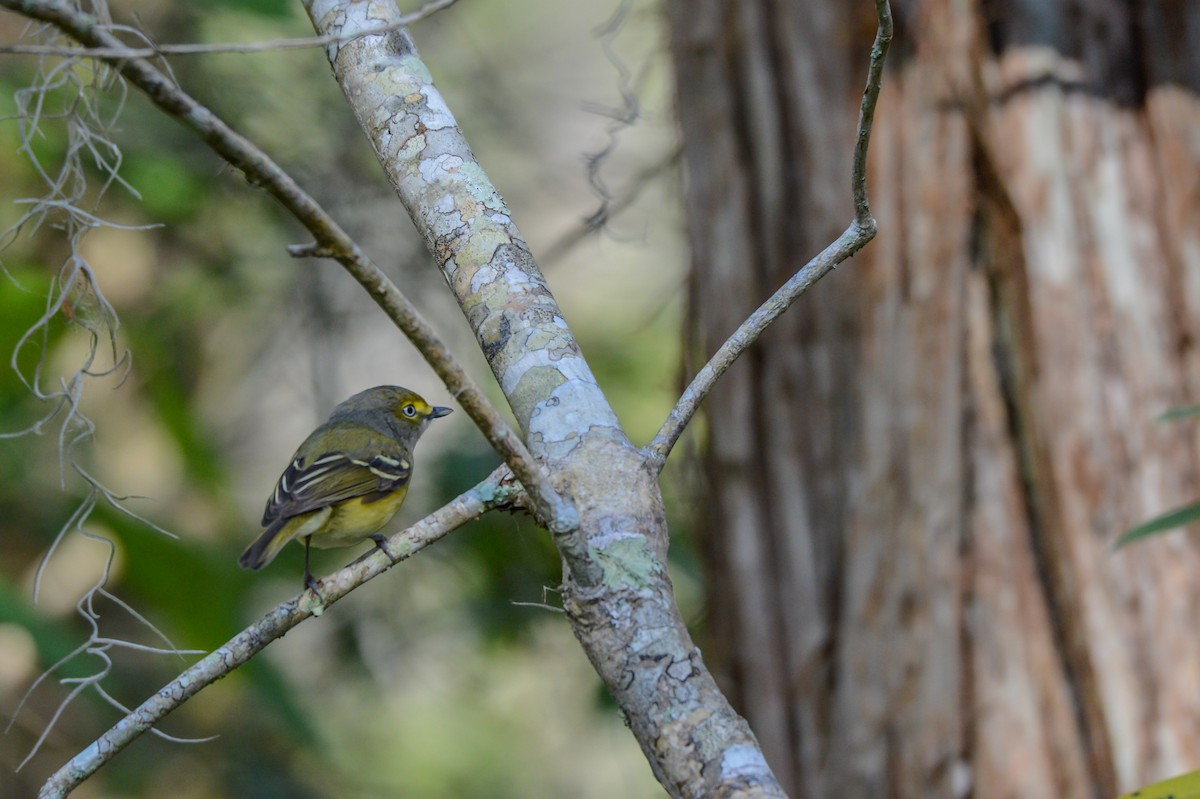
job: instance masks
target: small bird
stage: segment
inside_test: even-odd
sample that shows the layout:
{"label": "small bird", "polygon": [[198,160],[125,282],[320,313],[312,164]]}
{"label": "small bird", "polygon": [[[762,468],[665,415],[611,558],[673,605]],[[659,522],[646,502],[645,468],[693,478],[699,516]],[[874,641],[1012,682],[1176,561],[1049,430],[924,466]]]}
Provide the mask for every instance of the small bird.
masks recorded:
{"label": "small bird", "polygon": [[414,447],[431,420],[451,414],[451,408],[429,405],[423,398],[408,389],[396,386],[378,386],[358,393],[334,407],[329,419],[312,432],[297,450],[267,503],[261,523],[266,529],[238,560],[243,568],[257,570],[270,563],[289,540],[302,539],[305,545],[304,585],[319,593],[309,567],[309,547],[327,548],[353,545],[370,537],[386,554],[385,539],[377,531],[390,521],[404,501],[412,472]]}

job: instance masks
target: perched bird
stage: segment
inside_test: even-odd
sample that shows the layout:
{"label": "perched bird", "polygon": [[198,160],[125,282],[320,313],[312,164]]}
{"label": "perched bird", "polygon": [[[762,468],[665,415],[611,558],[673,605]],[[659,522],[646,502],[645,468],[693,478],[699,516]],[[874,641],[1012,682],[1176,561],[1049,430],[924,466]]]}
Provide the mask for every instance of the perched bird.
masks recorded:
{"label": "perched bird", "polygon": [[329,419],[312,432],[297,450],[266,505],[262,521],[265,531],[239,558],[241,567],[256,570],[270,563],[289,540],[302,539],[305,545],[304,586],[318,590],[309,568],[309,546],[324,548],[348,546],[370,538],[386,552],[384,537],[376,532],[390,520],[404,502],[412,472],[414,446],[430,421],[452,413],[450,408],[430,405],[416,393],[398,386],[378,386],[358,393],[334,407]]}

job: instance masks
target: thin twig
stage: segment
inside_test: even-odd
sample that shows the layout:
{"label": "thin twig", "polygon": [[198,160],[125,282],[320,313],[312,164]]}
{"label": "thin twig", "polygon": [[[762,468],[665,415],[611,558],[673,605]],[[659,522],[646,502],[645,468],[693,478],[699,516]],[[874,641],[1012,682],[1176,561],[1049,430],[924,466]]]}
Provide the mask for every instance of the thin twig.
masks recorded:
{"label": "thin twig", "polygon": [[857,223],[875,236],[876,224],[870,209],[866,181],[868,147],[873,125],[874,113],[882,86],[884,62],[893,36],[893,25],[890,7],[888,0],[875,0],[878,23],[877,33],[871,49],[867,83],[861,104],[855,143],[852,173],[852,188]]}
{"label": "thin twig", "polygon": [[[267,190],[315,236],[317,250],[340,262],[411,341],[535,500],[544,522],[553,529],[577,517],[572,506],[559,496],[522,440],[495,409],[414,305],[340,226],[295,180],[265,153],[145,61],[104,57],[124,78],[144,92],[158,107],[190,128],[230,164],[243,171],[248,181]],[[121,43],[103,26],[61,0],[0,0],[0,6],[50,24],[89,47],[119,47]]]}
{"label": "thin twig", "polygon": [[620,132],[636,124],[642,115],[640,100],[632,85],[632,73],[616,51],[614,43],[632,9],[632,0],[622,0],[610,19],[593,31],[609,64],[617,71],[617,86],[622,102],[622,108],[591,109],[612,119],[606,130],[608,141],[599,151],[585,155],[588,180],[594,194],[601,200],[601,205],[587,220],[588,225],[597,229],[603,227],[607,220],[611,196],[600,171],[617,149]]}
{"label": "thin twig", "polygon": [[644,450],[648,461],[656,470],[661,471],[671,450],[704,399],[719,379],[744,351],[756,342],[766,329],[815,283],[875,238],[877,226],[870,209],[866,184],[866,161],[874,113],[882,84],[884,60],[892,37],[892,19],[888,0],[875,0],[879,25],[871,51],[868,78],[861,105],[854,150],[852,174],[852,189],[856,218],[838,238],[804,266],[739,326],[697,374],[675,405],[654,439]]}
{"label": "thin twig", "polygon": [[328,607],[356,588],[489,510],[510,504],[522,490],[513,482],[508,467],[500,467],[484,481],[410,527],[390,537],[386,543],[387,551],[375,550],[320,581],[321,598],[309,590],[278,605],[253,624],[187,669],[89,745],[48,779],[39,792],[39,799],[61,799],[133,741],[206,686],[229,674],[272,642],[309,617],[319,615]]}
{"label": "thin twig", "polygon": [[244,43],[196,44],[156,44],[145,47],[107,46],[76,48],[48,45],[0,45],[0,54],[98,58],[105,59],[140,59],[164,56],[229,53],[240,54],[253,54],[271,51],[308,48],[346,43],[362,36],[387,33],[417,23],[454,4],[458,0],[431,0],[431,2],[393,22],[370,29],[346,34],[289,38]]}

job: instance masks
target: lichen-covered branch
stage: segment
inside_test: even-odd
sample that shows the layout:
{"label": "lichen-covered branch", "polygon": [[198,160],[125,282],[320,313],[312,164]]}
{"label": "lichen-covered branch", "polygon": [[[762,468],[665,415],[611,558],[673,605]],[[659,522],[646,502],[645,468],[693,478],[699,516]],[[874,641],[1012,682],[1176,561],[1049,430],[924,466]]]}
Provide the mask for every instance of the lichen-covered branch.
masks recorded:
{"label": "lichen-covered branch", "polygon": [[511,505],[522,492],[506,467],[501,467],[484,481],[412,526],[390,537],[386,543],[389,555],[378,549],[321,580],[321,598],[307,591],[280,604],[222,646],[211,652],[158,691],[52,775],[39,792],[39,799],[62,799],[126,746],[206,686],[226,676],[272,642],[309,617],[322,614],[323,610],[359,586],[491,509]]}
{"label": "lichen-covered branch", "polygon": [[854,149],[851,187],[856,216],[844,233],[804,266],[739,326],[696,375],[681,396],[646,451],[648,459],[660,472],[669,453],[707,395],[722,375],[765,331],[782,314],[815,283],[853,255],[875,237],[877,226],[870,209],[866,184],[866,160],[874,114],[882,84],[884,60],[892,37],[892,19],[888,0],[875,0],[879,27],[871,51],[867,83],[861,104]]}
{"label": "lichen-covered branch", "polygon": [[[674,796],[779,796],[783,795],[745,721],[734,712],[706,668],[676,608],[666,568],[667,531],[656,472],[626,436],[601,391],[505,203],[474,156],[408,35],[402,31],[384,36],[368,36],[326,49],[336,76],[398,194],[438,262],[513,409],[533,454],[546,466],[560,492],[572,498],[580,515],[579,534],[555,536],[567,566],[563,604],[578,640],[619,706],[660,782]],[[399,13],[392,1],[304,0],[319,35],[333,35],[385,24]]]}
{"label": "lichen-covered branch", "polygon": [[[158,107],[193,130],[226,161],[241,170],[249,182],[268,191],[315,236],[315,245],[292,250],[292,255],[310,255],[335,259],[354,277],[415,346],[530,493],[545,507],[557,509],[557,517],[571,524],[573,509],[555,494],[523,442],[487,400],[420,312],[328,213],[262,150],[228,126],[224,121],[177,86],[172,79],[145,61],[103,57],[130,83],[145,93]],[[125,45],[96,19],[59,0],[0,0],[0,6],[51,24],[89,48],[119,48]]]}
{"label": "lichen-covered branch", "polygon": [[[616,424],[549,291],[495,188],[490,184],[459,134],[451,113],[430,82],[423,64],[414,58],[408,65],[412,73],[375,60],[375,72],[341,69],[338,78],[388,170],[388,174],[446,276],[527,436],[537,435],[530,427],[535,397],[540,397],[541,380],[571,375],[570,390],[591,392],[602,400],[588,406],[604,408],[608,416],[602,420],[577,418],[575,424]],[[319,35],[337,37],[338,42],[326,47],[332,63],[344,65],[394,46],[412,46],[404,30],[384,35],[358,36],[360,31],[390,24],[399,13],[393,2],[345,4],[305,2]],[[578,513],[553,492],[538,492],[538,483],[527,484],[535,514],[552,532],[578,582],[594,586],[600,576],[578,533]],[[512,357],[529,357],[517,371],[506,368]],[[421,108],[421,117],[404,113],[409,105]],[[509,313],[520,302],[520,313]],[[555,363],[547,369],[541,359]]]}

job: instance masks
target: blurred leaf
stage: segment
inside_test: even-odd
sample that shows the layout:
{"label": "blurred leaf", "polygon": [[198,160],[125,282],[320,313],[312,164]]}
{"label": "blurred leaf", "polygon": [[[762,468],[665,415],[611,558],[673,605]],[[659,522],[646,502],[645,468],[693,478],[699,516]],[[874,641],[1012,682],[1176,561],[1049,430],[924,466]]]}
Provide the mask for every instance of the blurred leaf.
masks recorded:
{"label": "blurred leaf", "polygon": [[190,343],[203,335],[200,323],[193,323],[192,315],[206,315],[209,309],[198,290],[176,304],[146,309],[142,307],[125,314],[126,329],[130,348],[135,354],[138,373],[154,376],[142,386],[145,398],[152,404],[157,420],[172,440],[184,462],[189,482],[212,492],[219,491],[226,477],[215,437],[192,407],[191,399],[203,367],[203,354]]}
{"label": "blurred leaf", "polygon": [[1118,799],[1200,799],[1200,771],[1194,771],[1144,787],[1123,795]]}
{"label": "blurred leaf", "polygon": [[[30,266],[20,266],[4,261],[0,261],[5,271],[0,273],[0,339],[10,348],[0,351],[0,362],[7,366],[16,342],[47,311],[47,294],[50,289],[50,280],[46,272]],[[13,376],[0,381],[0,413],[10,409],[16,402],[28,399],[32,394]],[[22,349],[18,363],[24,373],[30,374],[42,354],[42,338],[39,332]],[[67,326],[52,322],[46,329],[48,350],[59,340]],[[11,429],[3,428],[0,432],[11,432]]]}
{"label": "blurred leaf", "polygon": [[1159,417],[1159,421],[1171,421],[1190,417],[1200,415],[1200,404],[1196,405],[1182,406],[1170,409],[1164,413]]}
{"label": "blurred leaf", "polygon": [[1200,520],[1200,501],[1160,516],[1125,532],[1118,540],[1115,546],[1119,548],[1136,540],[1193,523]]}
{"label": "blurred leaf", "polygon": [[216,0],[216,4],[269,17],[287,17],[291,16],[293,0]]}
{"label": "blurred leaf", "polygon": [[122,168],[122,176],[141,194],[143,206],[150,217],[157,221],[178,221],[190,217],[209,197],[208,184],[194,171],[181,162],[178,155],[161,155],[141,153],[130,157]]}
{"label": "blurred leaf", "polygon": [[147,384],[146,393],[153,403],[157,416],[176,443],[187,467],[188,476],[209,490],[221,485],[225,475],[221,468],[218,454],[215,450],[213,435],[203,428],[203,424],[192,411],[183,387],[178,383],[163,378]]}
{"label": "blurred leaf", "polygon": [[0,322],[6,330],[11,326],[22,331],[39,318],[46,306],[47,277],[44,273],[31,266],[22,266],[5,262],[4,267],[7,274],[0,275]]}

